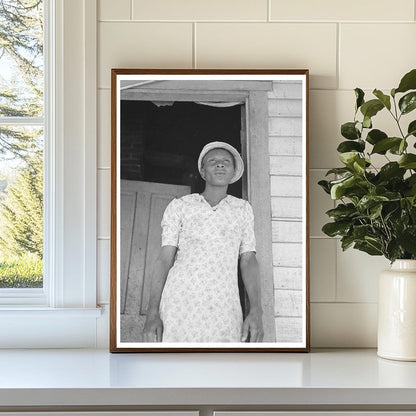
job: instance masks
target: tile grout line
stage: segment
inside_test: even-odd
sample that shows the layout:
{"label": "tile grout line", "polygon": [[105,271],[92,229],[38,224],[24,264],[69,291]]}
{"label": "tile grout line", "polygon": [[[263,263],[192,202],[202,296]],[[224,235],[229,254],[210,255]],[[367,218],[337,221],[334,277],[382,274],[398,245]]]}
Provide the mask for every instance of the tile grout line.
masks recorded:
{"label": "tile grout line", "polygon": [[337,23],[337,31],[336,38],[337,46],[336,65],[336,70],[337,78],[336,89],[339,90],[340,84],[340,72],[341,64],[340,60],[341,54],[341,47],[340,43],[341,39],[340,29],[341,31],[340,23]]}
{"label": "tile grout line", "polygon": [[267,0],[267,22],[271,22],[271,0]]}
{"label": "tile grout line", "polygon": [[[334,237],[329,237],[324,234],[322,235],[310,235],[309,238],[311,240],[324,240],[333,241],[334,239]],[[299,222],[301,222],[300,220]],[[337,239],[339,239],[338,237]]]}
{"label": "tile grout line", "polygon": [[380,20],[376,21],[372,20],[308,20],[272,20],[268,21],[267,19],[221,19],[210,19],[206,20],[198,19],[136,19],[132,20],[128,19],[97,19],[97,23],[193,23],[191,22],[200,23],[213,23],[211,24],[220,23],[265,23],[288,24],[301,24],[310,25],[321,24],[330,25],[343,24],[366,25],[380,25],[391,24],[404,25],[402,24],[414,25],[414,20]]}
{"label": "tile grout line", "polygon": [[192,29],[192,68],[196,69],[197,68],[196,51],[196,27],[197,23],[195,22],[193,22]]}
{"label": "tile grout line", "polygon": [[[335,277],[334,288],[334,303],[338,303],[338,258],[337,253],[338,253],[337,249],[337,245],[341,243],[337,239],[334,245],[334,250],[335,270],[335,274],[334,279]],[[335,207],[335,202],[333,202],[333,206]]]}
{"label": "tile grout line", "polygon": [[379,303],[376,301],[373,302],[369,301],[342,301],[338,302],[324,301],[311,301],[311,303],[315,304],[328,305],[332,305],[336,306],[341,305],[376,305]]}
{"label": "tile grout line", "polygon": [[135,0],[130,0],[130,20],[133,21],[133,1]]}

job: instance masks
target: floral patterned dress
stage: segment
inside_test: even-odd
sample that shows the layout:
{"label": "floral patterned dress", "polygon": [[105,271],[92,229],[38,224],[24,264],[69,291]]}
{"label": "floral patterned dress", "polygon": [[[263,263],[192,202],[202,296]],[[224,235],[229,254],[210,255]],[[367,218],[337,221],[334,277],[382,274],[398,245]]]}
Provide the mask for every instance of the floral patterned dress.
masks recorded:
{"label": "floral patterned dress", "polygon": [[238,259],[240,254],[249,251],[255,251],[254,221],[252,207],[247,201],[228,195],[212,208],[202,195],[195,193],[171,201],[165,210],[162,221],[162,246],[170,245],[178,248],[175,261],[168,274],[162,295],[160,306],[160,315],[163,322],[163,342],[240,342],[243,320],[238,287]]}

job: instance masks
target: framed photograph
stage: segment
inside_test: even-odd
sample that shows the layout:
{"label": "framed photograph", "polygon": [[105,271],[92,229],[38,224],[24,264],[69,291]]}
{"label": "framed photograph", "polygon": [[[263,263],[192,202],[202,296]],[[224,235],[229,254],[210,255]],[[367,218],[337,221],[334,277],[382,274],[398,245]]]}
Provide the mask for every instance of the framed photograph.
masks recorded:
{"label": "framed photograph", "polygon": [[308,70],[252,70],[112,69],[111,259],[110,352],[234,352],[309,351],[309,251],[308,180]]}

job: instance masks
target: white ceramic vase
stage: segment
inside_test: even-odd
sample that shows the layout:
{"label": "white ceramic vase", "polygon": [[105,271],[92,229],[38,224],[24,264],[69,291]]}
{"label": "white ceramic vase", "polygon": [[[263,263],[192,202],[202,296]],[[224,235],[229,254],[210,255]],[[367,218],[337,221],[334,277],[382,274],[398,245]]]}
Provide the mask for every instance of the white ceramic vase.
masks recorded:
{"label": "white ceramic vase", "polygon": [[390,270],[383,271],[380,276],[379,283],[378,324],[378,356],[388,359],[406,361],[416,361],[416,260],[396,260],[391,266]]}

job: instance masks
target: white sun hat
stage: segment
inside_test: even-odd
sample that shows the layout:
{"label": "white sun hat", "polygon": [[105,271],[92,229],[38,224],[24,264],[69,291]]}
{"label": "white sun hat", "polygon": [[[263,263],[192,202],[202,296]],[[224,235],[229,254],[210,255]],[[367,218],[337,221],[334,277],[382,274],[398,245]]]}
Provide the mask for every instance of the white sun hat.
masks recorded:
{"label": "white sun hat", "polygon": [[230,184],[238,181],[241,177],[244,171],[244,164],[242,159],[238,151],[231,145],[225,142],[218,141],[214,141],[209,143],[205,145],[200,154],[198,160],[198,169],[201,175],[202,163],[203,159],[206,154],[211,150],[219,148],[224,149],[228,151],[233,155],[235,164],[235,172]]}

